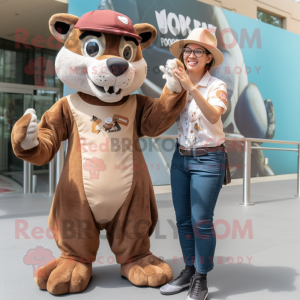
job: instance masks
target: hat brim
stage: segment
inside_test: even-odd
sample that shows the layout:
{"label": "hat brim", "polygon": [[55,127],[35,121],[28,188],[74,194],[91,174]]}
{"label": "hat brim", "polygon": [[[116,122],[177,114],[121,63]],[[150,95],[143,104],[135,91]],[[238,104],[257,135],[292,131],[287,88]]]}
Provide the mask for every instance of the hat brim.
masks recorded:
{"label": "hat brim", "polygon": [[142,39],[142,37],[138,35],[121,29],[115,28],[102,28],[98,27],[96,28],[88,26],[84,27],[79,27],[73,26],[81,30],[89,30],[98,32],[102,32],[111,34],[127,36],[132,37],[136,39],[140,42]]}
{"label": "hat brim", "polygon": [[183,40],[179,40],[172,43],[170,47],[170,51],[173,55],[174,56],[179,59],[181,52],[182,54],[182,49],[185,45],[190,43],[197,44],[204,47],[212,54],[215,61],[214,65],[212,67],[214,68],[222,64],[222,63],[224,59],[222,52],[217,48],[216,48],[209,44],[195,40],[187,39],[181,39]]}

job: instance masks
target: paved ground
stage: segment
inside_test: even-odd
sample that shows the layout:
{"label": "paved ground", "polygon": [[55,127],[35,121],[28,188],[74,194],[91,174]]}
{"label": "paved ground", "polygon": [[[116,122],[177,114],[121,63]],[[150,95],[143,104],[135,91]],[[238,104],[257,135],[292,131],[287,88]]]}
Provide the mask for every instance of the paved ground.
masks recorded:
{"label": "paved ground", "polygon": [[[243,207],[238,204],[242,199],[242,185],[227,186],[222,189],[215,212],[215,220],[221,223],[216,228],[219,235],[215,259],[215,268],[208,276],[210,294],[209,299],[237,299],[241,300],[254,299],[280,299],[295,300],[300,298],[300,262],[299,258],[300,248],[299,229],[300,199],[294,197],[296,190],[296,179],[289,180],[257,183],[252,184],[251,196],[256,205],[252,207]],[[55,299],[48,292],[39,290],[33,281],[33,266],[24,264],[23,259],[28,250],[41,246],[51,250],[55,257],[59,257],[59,252],[53,240],[42,234],[40,239],[35,239],[30,231],[35,227],[41,227],[44,232],[48,228],[47,219],[52,199],[41,194],[28,195],[10,195],[0,198],[0,235],[1,239],[0,248],[0,299]],[[113,256],[103,235],[97,257],[99,261],[104,263],[95,262],[93,269],[93,277],[86,291],[82,294],[61,296],[71,299],[102,299],[109,300],[120,299],[124,300],[185,299],[187,291],[170,297],[160,295],[158,288],[139,288],[132,285],[126,280],[121,278],[118,265],[112,262]],[[151,238],[153,253],[164,258],[172,267],[175,275],[179,273],[183,267],[183,262],[176,258],[182,256],[176,232],[172,227],[175,223],[174,212],[170,193],[157,194],[157,202],[160,216],[160,220],[155,233]],[[240,224],[243,229],[247,221],[252,222],[253,238],[249,234],[249,230],[243,239],[239,234],[234,238],[235,224]],[[27,239],[15,235],[16,229],[16,222],[22,222],[21,227],[26,226]]]}

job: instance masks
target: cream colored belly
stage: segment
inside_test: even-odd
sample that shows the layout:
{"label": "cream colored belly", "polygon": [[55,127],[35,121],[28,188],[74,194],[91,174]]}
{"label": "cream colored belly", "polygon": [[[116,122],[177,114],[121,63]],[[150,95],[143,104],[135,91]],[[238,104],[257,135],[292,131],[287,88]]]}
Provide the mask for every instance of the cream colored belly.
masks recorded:
{"label": "cream colored belly", "polygon": [[[133,174],[133,159],[132,146],[133,130],[136,108],[136,98],[134,94],[123,104],[119,106],[97,106],[89,104],[83,101],[77,93],[67,96],[69,104],[78,128],[80,141],[78,141],[77,148],[81,152],[82,162],[82,174],[85,193],[91,209],[97,222],[101,223],[105,223],[113,219],[115,215],[124,202],[128,194],[132,184]],[[114,126],[106,131],[103,126],[105,123],[109,123],[108,128],[112,126],[112,119],[115,114],[118,119]]]}

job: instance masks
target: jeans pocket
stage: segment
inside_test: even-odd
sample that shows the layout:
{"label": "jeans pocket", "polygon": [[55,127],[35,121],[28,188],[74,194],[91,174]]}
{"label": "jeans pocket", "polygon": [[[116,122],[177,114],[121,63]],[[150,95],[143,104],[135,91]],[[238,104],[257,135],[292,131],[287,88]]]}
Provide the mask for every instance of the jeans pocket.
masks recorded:
{"label": "jeans pocket", "polygon": [[222,163],[224,163],[225,159],[223,159],[224,153],[220,152],[221,153],[214,152],[210,152],[205,155],[201,156],[197,156],[196,159],[197,163],[200,164],[200,168],[199,166],[198,169],[211,173],[219,173],[222,167]]}
{"label": "jeans pocket", "polygon": [[204,154],[206,155],[197,156],[196,155],[195,160],[199,163],[203,162],[205,160],[204,156],[205,157],[209,154]]}

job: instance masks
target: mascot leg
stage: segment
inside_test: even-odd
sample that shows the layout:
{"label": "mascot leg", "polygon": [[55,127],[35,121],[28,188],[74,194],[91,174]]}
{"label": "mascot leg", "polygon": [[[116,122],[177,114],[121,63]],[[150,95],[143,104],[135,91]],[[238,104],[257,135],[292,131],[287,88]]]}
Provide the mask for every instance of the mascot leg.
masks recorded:
{"label": "mascot leg", "polygon": [[139,179],[138,182],[134,180],[131,190],[125,202],[115,217],[106,228],[107,232],[107,238],[112,250],[116,257],[116,261],[121,264],[121,275],[129,280],[133,284],[139,286],[157,286],[162,285],[172,280],[173,276],[171,267],[161,259],[153,255],[150,251],[150,236],[153,232],[158,219],[158,215],[155,197],[150,177],[148,179],[148,173],[144,172]]}
{"label": "mascot leg", "polygon": [[49,218],[49,227],[54,237],[56,242],[62,253],[60,257],[37,270],[35,274],[35,281],[40,289],[48,290],[51,294],[56,295],[81,292],[86,289],[92,274],[92,263],[96,258],[96,254],[99,247],[99,238],[100,228],[95,223],[88,203],[86,199],[83,195],[83,190],[79,189],[79,184],[71,186],[67,184],[68,178],[62,175],[62,179],[57,188],[50,213]]}

